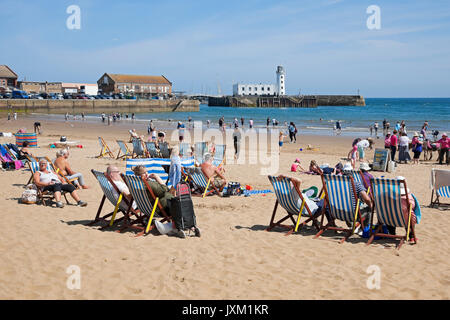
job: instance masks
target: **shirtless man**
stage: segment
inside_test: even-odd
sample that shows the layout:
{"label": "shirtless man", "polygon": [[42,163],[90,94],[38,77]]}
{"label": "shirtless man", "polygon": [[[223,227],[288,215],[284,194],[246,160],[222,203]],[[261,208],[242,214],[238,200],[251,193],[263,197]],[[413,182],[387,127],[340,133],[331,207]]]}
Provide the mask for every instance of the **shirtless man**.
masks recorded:
{"label": "shirtless man", "polygon": [[78,179],[74,181],[76,185],[80,188],[80,187],[84,189],[89,189],[89,187],[85,185],[84,181],[83,176],[81,173],[77,173],[72,170],[67,159],[68,159],[69,155],[69,151],[68,149],[64,149],[57,152],[57,158],[54,163],[56,168],[60,170],[60,174],[65,175],[67,179],[71,180],[72,179]]}
{"label": "shirtless man", "polygon": [[201,165],[201,169],[206,178],[211,179],[211,183],[218,189],[220,193],[219,195],[222,196],[222,192],[227,183],[226,179],[223,175],[224,171],[222,167],[218,168],[212,164],[212,158],[211,154],[207,153],[204,156],[204,161]]}

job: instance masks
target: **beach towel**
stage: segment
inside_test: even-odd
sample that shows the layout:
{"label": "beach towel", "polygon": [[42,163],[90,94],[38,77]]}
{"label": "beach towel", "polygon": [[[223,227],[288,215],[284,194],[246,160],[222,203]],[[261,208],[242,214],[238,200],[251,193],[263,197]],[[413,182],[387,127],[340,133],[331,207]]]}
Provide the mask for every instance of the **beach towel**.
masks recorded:
{"label": "beach towel", "polygon": [[420,205],[417,199],[414,194],[411,194],[415,202],[415,204],[414,213],[416,217],[416,223],[419,224],[421,219],[421,212]]}

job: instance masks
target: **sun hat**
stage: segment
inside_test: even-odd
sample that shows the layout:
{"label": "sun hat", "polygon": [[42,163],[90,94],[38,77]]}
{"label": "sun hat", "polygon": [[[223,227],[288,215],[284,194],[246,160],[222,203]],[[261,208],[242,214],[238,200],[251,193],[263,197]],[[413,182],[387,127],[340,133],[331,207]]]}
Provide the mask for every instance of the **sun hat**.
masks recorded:
{"label": "sun hat", "polygon": [[418,132],[414,132],[413,138],[414,137],[418,137],[419,136]]}
{"label": "sun hat", "polygon": [[344,173],[346,171],[352,171],[353,169],[352,165],[350,164],[352,163],[346,163],[343,168]]}
{"label": "sun hat", "polygon": [[310,186],[312,187],[302,190],[302,193],[309,198],[313,198],[317,197],[319,191],[317,187],[315,186]]}
{"label": "sun hat", "polygon": [[360,165],[360,170],[370,171],[371,169],[368,163],[364,162],[363,161]]}
{"label": "sun hat", "polygon": [[158,231],[163,235],[167,234],[174,229],[172,223],[166,223],[164,224],[156,220],[155,221],[155,225]]}
{"label": "sun hat", "polygon": [[298,158],[296,158],[295,161],[296,162],[300,163],[300,159]]}
{"label": "sun hat", "polygon": [[448,137],[446,133],[444,132],[442,135],[442,137]]}

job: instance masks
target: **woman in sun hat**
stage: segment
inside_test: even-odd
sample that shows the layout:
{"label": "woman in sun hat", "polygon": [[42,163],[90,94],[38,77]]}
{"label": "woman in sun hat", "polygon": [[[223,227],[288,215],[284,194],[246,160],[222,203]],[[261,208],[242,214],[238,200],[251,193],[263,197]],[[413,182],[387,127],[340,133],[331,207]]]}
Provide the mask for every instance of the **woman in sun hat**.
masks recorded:
{"label": "woman in sun hat", "polygon": [[[419,136],[418,132],[415,132],[412,141],[412,150],[414,154],[412,164],[419,164],[419,161],[420,155],[423,150],[423,136],[421,133]],[[422,139],[419,137],[422,136]]]}
{"label": "woman in sun hat", "polygon": [[360,170],[362,174],[362,176],[364,183],[364,185],[367,189],[370,185],[370,179],[373,179],[373,177],[368,171],[372,170],[371,169],[368,163],[364,162],[363,161],[360,165]]}
{"label": "woman in sun hat", "polygon": [[450,140],[447,135],[446,133],[443,133],[441,139],[436,142],[440,144],[439,157],[439,164],[442,164],[444,156],[445,154],[446,158],[446,163],[447,165],[450,164],[450,157],[449,152],[450,144]]}
{"label": "woman in sun hat", "polygon": [[306,172],[306,171],[300,164],[300,159],[298,158],[296,158],[294,162],[291,166],[291,172]]}
{"label": "woman in sun hat", "polygon": [[399,162],[400,164],[403,160],[404,161],[406,165],[406,163],[411,160],[409,153],[409,149],[408,151],[410,141],[406,133],[404,132],[403,131],[400,135],[399,140]]}

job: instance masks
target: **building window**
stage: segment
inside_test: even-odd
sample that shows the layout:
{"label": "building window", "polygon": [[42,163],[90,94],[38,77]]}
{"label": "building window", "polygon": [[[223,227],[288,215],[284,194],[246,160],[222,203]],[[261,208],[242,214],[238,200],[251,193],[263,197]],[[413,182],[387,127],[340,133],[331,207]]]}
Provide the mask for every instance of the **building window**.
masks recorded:
{"label": "building window", "polygon": [[252,91],[252,89],[253,88],[249,87],[249,91]]}
{"label": "building window", "polygon": [[254,91],[258,91],[257,87],[253,88],[256,90]]}
{"label": "building window", "polygon": [[282,84],[285,82],[282,80],[281,83]]}
{"label": "building window", "polygon": [[262,87],[261,90],[264,91],[264,87]]}

